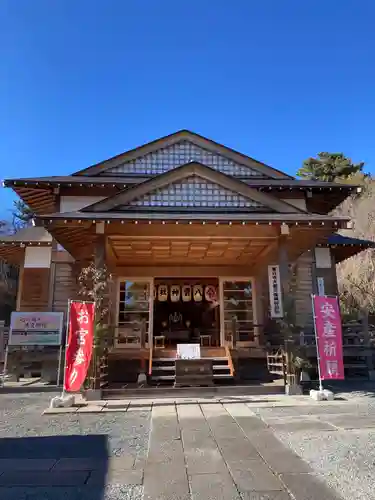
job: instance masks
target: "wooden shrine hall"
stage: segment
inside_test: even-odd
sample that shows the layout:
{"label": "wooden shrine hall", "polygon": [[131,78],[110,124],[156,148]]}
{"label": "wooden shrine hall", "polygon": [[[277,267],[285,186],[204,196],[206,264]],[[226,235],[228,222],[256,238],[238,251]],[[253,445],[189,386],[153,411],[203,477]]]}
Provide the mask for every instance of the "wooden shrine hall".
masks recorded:
{"label": "wooden shrine hall", "polygon": [[302,330],[312,328],[311,294],[319,292],[337,294],[335,264],[369,246],[356,240],[354,245],[347,235],[340,244],[338,232],[350,228],[348,218],[331,215],[331,211],[358,188],[334,183],[298,180],[272,167],[190,131],[182,130],[69,175],[5,180],[4,185],[13,189],[35,214],[35,226],[0,239],[0,257],[21,267],[17,311],[66,311],[68,299],[78,299],[77,271],[93,260],[98,267],[106,267],[112,275],[108,324],[114,330],[107,349],[108,385],[135,382],[144,371],[152,384],[173,383],[175,376],[173,364],[179,344],[200,345],[201,357],[213,359],[215,381],[234,379],[262,379],[266,365],[266,348],[270,335],[278,331],[277,321],[284,316],[285,298],[290,292],[291,269],[295,280],[295,318]]}

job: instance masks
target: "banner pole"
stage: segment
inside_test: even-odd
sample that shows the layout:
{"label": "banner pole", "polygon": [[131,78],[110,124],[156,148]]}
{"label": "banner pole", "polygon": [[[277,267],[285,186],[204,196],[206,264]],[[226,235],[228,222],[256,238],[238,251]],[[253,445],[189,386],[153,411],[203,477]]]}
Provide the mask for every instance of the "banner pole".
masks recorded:
{"label": "banner pole", "polygon": [[69,299],[68,302],[67,316],[66,323],[65,342],[64,341],[65,346],[64,359],[63,380],[62,394],[62,398],[64,398],[65,394],[65,383],[66,369],[67,357],[66,359],[69,334],[70,314],[70,307],[72,300]]}
{"label": "banner pole", "polygon": [[316,318],[314,300],[315,295],[313,293],[312,295],[312,307],[313,313],[314,329],[316,346],[317,358],[317,363],[319,382],[319,391],[323,391],[323,387],[322,383],[320,365],[320,355],[319,350],[317,333]]}
{"label": "banner pole", "polygon": [[57,382],[56,384],[58,388],[60,384],[61,371],[62,355],[62,343],[60,345],[59,352],[58,363],[57,378]]}
{"label": "banner pole", "polygon": [[6,386],[5,385],[6,373],[8,358],[8,344],[6,347],[4,359],[3,373],[2,376],[2,387]]}

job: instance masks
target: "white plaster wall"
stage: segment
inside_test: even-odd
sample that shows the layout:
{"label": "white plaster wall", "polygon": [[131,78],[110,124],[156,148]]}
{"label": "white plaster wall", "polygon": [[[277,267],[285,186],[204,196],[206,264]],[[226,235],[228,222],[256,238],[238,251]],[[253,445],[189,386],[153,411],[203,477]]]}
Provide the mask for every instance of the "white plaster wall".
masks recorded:
{"label": "white plaster wall", "polygon": [[51,263],[52,249],[51,247],[25,247],[25,253],[24,268],[50,268]]}
{"label": "white plaster wall", "polygon": [[289,199],[283,199],[285,202],[298,208],[302,210],[307,210],[306,204],[306,200],[303,198],[293,199],[287,198]]}
{"label": "white plaster wall", "polygon": [[61,196],[60,201],[60,212],[64,213],[65,212],[74,212],[80,210],[80,209],[93,204],[102,200],[107,197],[101,196]]}
{"label": "white plaster wall", "polygon": [[322,269],[326,269],[331,268],[332,264],[330,249],[331,248],[318,247],[316,248],[315,249],[315,257],[316,267]]}

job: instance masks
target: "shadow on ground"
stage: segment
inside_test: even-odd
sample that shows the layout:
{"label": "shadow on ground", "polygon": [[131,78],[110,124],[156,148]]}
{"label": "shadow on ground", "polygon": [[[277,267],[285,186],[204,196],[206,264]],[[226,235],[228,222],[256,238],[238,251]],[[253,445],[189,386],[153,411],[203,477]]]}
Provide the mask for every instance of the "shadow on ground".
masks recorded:
{"label": "shadow on ground", "polygon": [[105,489],[109,463],[107,435],[66,435],[58,436],[11,438],[0,438],[0,500],[89,500],[104,500]]}

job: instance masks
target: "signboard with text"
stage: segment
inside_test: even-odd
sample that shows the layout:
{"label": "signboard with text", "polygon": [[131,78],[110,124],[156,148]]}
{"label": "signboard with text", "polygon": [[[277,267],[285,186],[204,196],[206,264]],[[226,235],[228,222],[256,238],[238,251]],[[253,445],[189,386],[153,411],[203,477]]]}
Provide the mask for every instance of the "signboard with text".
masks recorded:
{"label": "signboard with text", "polygon": [[313,295],[313,306],[315,322],[315,330],[319,361],[320,375],[321,380],[344,380],[343,348],[341,319],[338,301],[337,297],[332,297]]}
{"label": "signboard with text", "polygon": [[86,377],[90,364],[92,353],[94,332],[95,304],[86,302],[74,301],[69,301],[68,341],[66,349],[66,359],[64,379],[64,390],[68,392],[75,392],[79,391]]}
{"label": "signboard with text", "polygon": [[11,317],[8,345],[11,346],[60,346],[62,341],[63,317],[63,313],[57,312],[12,312]]}
{"label": "signboard with text", "polygon": [[176,358],[179,359],[200,359],[201,355],[200,350],[200,344],[178,344],[177,347],[177,351]]}

